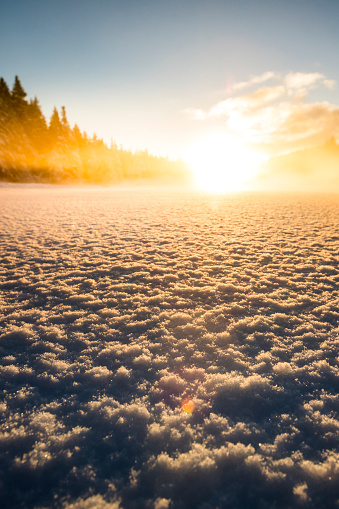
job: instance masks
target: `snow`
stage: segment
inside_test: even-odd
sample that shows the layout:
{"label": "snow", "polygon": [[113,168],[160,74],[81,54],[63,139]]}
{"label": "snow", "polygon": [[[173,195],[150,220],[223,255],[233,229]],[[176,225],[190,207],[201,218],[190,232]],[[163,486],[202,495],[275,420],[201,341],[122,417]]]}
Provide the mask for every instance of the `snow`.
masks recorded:
{"label": "snow", "polygon": [[1,185],[0,190],[1,235],[0,252],[1,385],[5,390],[1,405],[1,503],[3,508],[91,508],[130,509],[338,507],[339,500],[339,433],[338,292],[339,283],[338,248],[339,203],[336,195],[245,194],[214,196],[178,190]]}

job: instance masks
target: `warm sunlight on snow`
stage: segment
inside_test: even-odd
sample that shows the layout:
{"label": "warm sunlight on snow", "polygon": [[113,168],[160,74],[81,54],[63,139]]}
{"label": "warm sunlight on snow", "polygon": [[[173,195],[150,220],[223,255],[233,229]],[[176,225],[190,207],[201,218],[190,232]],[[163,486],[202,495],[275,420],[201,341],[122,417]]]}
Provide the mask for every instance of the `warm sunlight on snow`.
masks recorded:
{"label": "warm sunlight on snow", "polygon": [[250,188],[250,181],[259,173],[260,165],[264,160],[264,156],[248,147],[238,138],[229,136],[222,133],[213,133],[199,140],[188,150],[185,158],[192,169],[196,186],[202,190],[219,193],[245,190]]}

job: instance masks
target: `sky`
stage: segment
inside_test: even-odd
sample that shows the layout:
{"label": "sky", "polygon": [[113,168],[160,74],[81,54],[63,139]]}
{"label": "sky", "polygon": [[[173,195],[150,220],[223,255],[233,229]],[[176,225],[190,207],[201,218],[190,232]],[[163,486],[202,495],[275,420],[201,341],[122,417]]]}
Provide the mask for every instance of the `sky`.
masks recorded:
{"label": "sky", "polygon": [[45,115],[49,117],[53,108],[65,105],[70,124],[76,123],[89,134],[95,133],[107,142],[111,139],[127,148],[148,150],[155,154],[182,157],[209,134],[219,132],[229,137],[235,135],[271,154],[320,143],[332,135],[339,135],[339,71],[337,50],[339,41],[337,22],[339,18],[339,2],[306,0],[143,0],[61,0],[54,2],[42,0],[4,2],[0,1],[0,73],[11,87],[17,74],[30,98],[37,95]]}

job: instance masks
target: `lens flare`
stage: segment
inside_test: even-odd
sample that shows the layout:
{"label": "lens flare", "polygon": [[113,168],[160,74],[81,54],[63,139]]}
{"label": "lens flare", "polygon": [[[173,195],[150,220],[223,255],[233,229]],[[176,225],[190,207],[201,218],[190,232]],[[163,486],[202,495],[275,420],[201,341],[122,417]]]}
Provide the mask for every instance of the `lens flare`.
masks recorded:
{"label": "lens flare", "polygon": [[192,398],[188,397],[184,399],[183,399],[181,403],[181,407],[184,412],[188,414],[192,413],[193,412],[195,408],[195,404]]}

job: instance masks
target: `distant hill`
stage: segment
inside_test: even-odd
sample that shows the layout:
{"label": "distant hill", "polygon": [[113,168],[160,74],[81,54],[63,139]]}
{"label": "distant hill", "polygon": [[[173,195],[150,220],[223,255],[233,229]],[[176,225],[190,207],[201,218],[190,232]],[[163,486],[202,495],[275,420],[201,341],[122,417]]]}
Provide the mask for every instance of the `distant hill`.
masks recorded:
{"label": "distant hill", "polygon": [[315,191],[339,191],[339,147],[334,138],[332,138],[321,146],[309,148],[270,158],[264,166],[264,170],[259,181],[265,188],[278,190]]}

